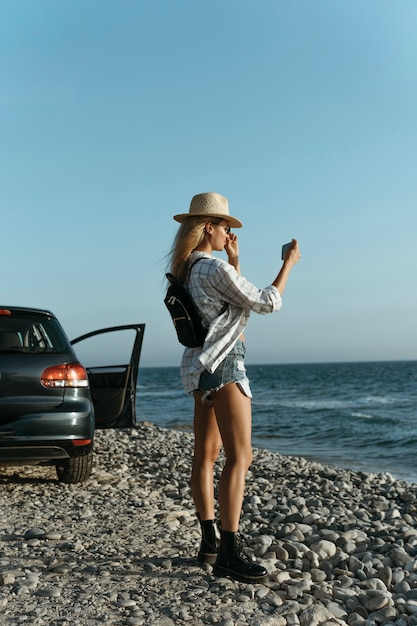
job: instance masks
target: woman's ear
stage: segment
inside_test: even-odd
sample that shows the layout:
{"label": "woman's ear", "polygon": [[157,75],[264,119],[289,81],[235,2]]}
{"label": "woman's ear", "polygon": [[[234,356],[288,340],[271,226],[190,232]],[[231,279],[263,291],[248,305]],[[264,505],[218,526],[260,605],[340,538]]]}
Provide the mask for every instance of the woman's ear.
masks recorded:
{"label": "woman's ear", "polygon": [[206,233],[211,235],[214,232],[213,225],[211,222],[207,222],[205,226],[205,231]]}

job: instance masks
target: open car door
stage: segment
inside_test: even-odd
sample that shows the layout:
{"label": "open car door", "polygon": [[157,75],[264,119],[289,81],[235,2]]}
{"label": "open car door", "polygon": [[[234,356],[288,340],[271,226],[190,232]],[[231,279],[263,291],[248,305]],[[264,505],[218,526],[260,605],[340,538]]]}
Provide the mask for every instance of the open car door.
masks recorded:
{"label": "open car door", "polygon": [[136,392],[139,363],[142,346],[145,324],[134,324],[107,328],[85,334],[71,341],[76,350],[77,356],[87,370],[89,378],[92,398],[95,411],[95,423],[97,429],[112,428],[130,428],[136,426]]}

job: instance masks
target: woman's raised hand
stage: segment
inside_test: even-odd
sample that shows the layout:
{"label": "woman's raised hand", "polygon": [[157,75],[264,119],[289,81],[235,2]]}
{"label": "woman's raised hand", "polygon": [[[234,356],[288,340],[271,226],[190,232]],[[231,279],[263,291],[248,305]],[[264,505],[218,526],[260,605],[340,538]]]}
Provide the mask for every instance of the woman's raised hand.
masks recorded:
{"label": "woman's raised hand", "polygon": [[291,247],[288,248],[285,255],[284,262],[291,263],[289,264],[294,265],[300,260],[301,256],[298,244],[298,242],[296,239],[292,239],[292,243]]}
{"label": "woman's raised hand", "polygon": [[239,266],[239,252],[238,237],[233,233],[229,233],[225,246],[225,250],[227,254],[229,263],[234,266],[237,271]]}

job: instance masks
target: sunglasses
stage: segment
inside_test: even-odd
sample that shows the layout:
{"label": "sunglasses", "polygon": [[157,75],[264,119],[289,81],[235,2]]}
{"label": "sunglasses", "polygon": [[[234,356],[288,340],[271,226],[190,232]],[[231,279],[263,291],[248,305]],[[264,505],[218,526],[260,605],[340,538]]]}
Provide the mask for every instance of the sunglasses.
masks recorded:
{"label": "sunglasses", "polygon": [[[229,235],[231,232],[231,227],[229,226],[223,226],[227,235]],[[218,221],[214,221],[213,219],[212,223],[215,225],[221,225],[221,221],[223,220]]]}

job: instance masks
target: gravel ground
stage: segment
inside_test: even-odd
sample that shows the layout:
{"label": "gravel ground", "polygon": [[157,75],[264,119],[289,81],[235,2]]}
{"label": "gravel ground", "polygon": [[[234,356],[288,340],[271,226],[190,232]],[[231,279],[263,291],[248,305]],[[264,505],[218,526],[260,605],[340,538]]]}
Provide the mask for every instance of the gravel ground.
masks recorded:
{"label": "gravel ground", "polygon": [[[374,475],[340,469],[257,449],[248,478],[240,528],[250,551],[267,569],[271,576],[266,584],[250,585],[213,577],[210,566],[201,566],[195,561],[200,535],[190,495],[189,481],[193,439],[191,433],[160,428],[143,422],[135,430],[97,432],[94,474],[85,484],[72,486],[57,483],[53,468],[29,466],[0,468],[0,626],[27,624],[31,626],[87,626],[95,624],[168,626],[174,624],[240,626],[347,624],[357,626],[378,624],[417,625],[417,485],[394,480],[389,474]],[[219,475],[223,458],[215,469]]]}

